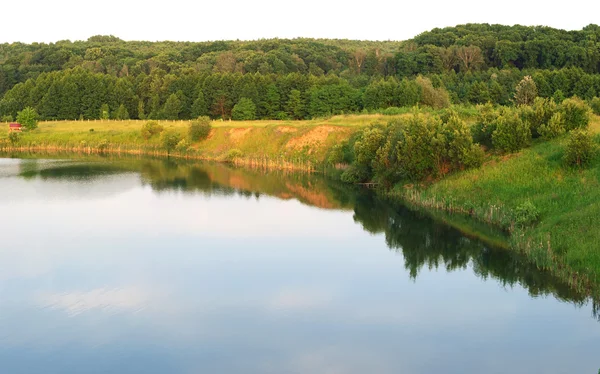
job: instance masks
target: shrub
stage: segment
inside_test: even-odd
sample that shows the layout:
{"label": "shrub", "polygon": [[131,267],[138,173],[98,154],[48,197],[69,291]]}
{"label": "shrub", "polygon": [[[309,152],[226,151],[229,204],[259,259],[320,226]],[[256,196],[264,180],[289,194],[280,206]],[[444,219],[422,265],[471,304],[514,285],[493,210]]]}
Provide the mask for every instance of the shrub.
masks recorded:
{"label": "shrub", "polygon": [[27,130],[32,130],[37,128],[38,120],[38,114],[35,109],[29,107],[25,107],[22,111],[18,112],[16,119],[19,123],[23,125]]}
{"label": "shrub", "polygon": [[478,112],[478,116],[476,124],[471,127],[471,131],[474,141],[478,143],[483,144],[489,147],[492,146],[492,135],[496,128],[496,121],[499,115],[498,112],[490,102],[486,104],[477,106]]}
{"label": "shrub", "polygon": [[232,112],[232,119],[241,121],[248,120],[254,120],[256,117],[256,106],[252,100],[248,98],[241,98],[237,104],[233,107]]}
{"label": "shrub", "polygon": [[108,148],[109,144],[108,140],[107,139],[103,139],[99,144],[97,148],[98,148],[98,151],[103,152]]}
{"label": "shrub", "polygon": [[178,152],[187,152],[189,148],[190,144],[184,139],[181,139],[177,144],[175,148]]}
{"label": "shrub", "polygon": [[164,128],[164,127],[157,122],[155,121],[148,121],[147,123],[143,125],[141,131],[141,135],[144,139],[148,140],[149,139],[153,136],[162,132],[163,132]]}
{"label": "shrub", "polygon": [[550,119],[547,124],[542,124],[538,130],[540,135],[545,139],[552,139],[557,137],[565,133],[566,129],[565,128],[565,123],[563,114],[560,112],[556,112]]}
{"label": "shrub", "polygon": [[212,127],[210,118],[206,116],[202,116],[197,119],[189,123],[188,132],[189,138],[193,141],[197,141],[207,139],[211,131]]}
{"label": "shrub", "polygon": [[95,131],[93,128],[90,128],[89,131],[91,133]]}
{"label": "shrub", "polygon": [[419,180],[431,175],[436,175],[442,172],[442,163],[445,152],[446,141],[441,131],[442,122],[437,118],[430,117],[419,114],[415,114],[402,131],[402,137],[399,142],[397,148],[397,156],[398,164],[401,165],[403,176],[411,180]]}
{"label": "shrub", "polygon": [[531,131],[529,125],[521,119],[516,111],[505,111],[497,120],[497,126],[492,135],[493,147],[503,152],[515,152],[529,145],[531,141]]}
{"label": "shrub", "polygon": [[560,110],[563,114],[565,123],[565,128],[568,132],[575,129],[584,129],[588,127],[590,120],[590,114],[591,110],[584,101],[576,97],[564,100],[560,106]]}
{"label": "shrub", "polygon": [[343,144],[337,144],[333,146],[328,155],[327,160],[328,163],[333,165],[343,163],[344,161],[344,148]]}
{"label": "shrub", "polygon": [[161,144],[164,149],[169,153],[177,147],[181,140],[181,137],[179,133],[175,130],[167,130],[169,131],[164,131],[161,135]]}
{"label": "shrub", "polygon": [[551,99],[536,97],[533,102],[533,106],[521,106],[519,109],[523,120],[529,123],[533,137],[536,138],[541,135],[539,131],[540,127],[544,125],[548,125],[551,118],[558,110],[558,105]]}
{"label": "shrub", "polygon": [[455,112],[449,118],[443,129],[443,133],[446,146],[446,156],[454,168],[467,168],[480,166],[483,161],[483,152],[478,145],[473,144],[473,138],[467,125]]}
{"label": "shrub", "polygon": [[13,120],[13,116],[11,115],[4,115],[1,117],[1,121],[4,122],[12,122]]}
{"label": "shrub", "polygon": [[564,159],[566,164],[573,167],[583,167],[589,164],[592,160],[596,153],[597,147],[591,135],[587,131],[581,130],[573,130],[571,133],[567,146]]}
{"label": "shrub", "polygon": [[11,143],[13,146],[19,143],[19,142],[21,138],[21,134],[17,132],[11,132],[8,134],[8,138]]}
{"label": "shrub", "polygon": [[530,226],[538,222],[540,214],[539,211],[532,202],[528,200],[516,208],[514,214],[514,218],[515,224],[522,227],[526,226]]}
{"label": "shrub", "polygon": [[596,97],[594,97],[590,102],[590,106],[594,114],[599,115],[600,115],[600,98]]}
{"label": "shrub", "polygon": [[343,172],[341,176],[341,180],[346,183],[359,183],[364,182],[369,180],[370,176],[369,170],[365,166],[357,165],[352,165]]}
{"label": "shrub", "polygon": [[225,156],[225,160],[229,162],[232,162],[239,158],[243,157],[243,152],[240,150],[236,148],[232,149],[230,149]]}

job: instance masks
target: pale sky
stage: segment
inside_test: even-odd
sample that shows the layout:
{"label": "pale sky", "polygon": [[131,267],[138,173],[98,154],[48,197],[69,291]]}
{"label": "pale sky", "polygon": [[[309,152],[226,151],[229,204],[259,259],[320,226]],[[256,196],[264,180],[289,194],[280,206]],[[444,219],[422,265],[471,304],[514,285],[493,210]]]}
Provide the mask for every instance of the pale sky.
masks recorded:
{"label": "pale sky", "polygon": [[345,1],[310,0],[296,1],[276,1],[272,0],[188,1],[182,0],[150,1],[107,0],[95,2],[68,0],[31,0],[13,1],[3,0],[0,9],[1,21],[0,42],[54,42],[60,40],[85,40],[92,35],[114,35],[125,40],[151,40],[203,41],[214,40],[309,37],[378,40],[405,40],[429,29],[467,23],[489,23],[533,25],[543,25],[570,30],[579,29],[591,23],[600,24],[600,1],[594,0],[549,1],[527,0],[482,1],[456,0],[403,1],[399,0]]}

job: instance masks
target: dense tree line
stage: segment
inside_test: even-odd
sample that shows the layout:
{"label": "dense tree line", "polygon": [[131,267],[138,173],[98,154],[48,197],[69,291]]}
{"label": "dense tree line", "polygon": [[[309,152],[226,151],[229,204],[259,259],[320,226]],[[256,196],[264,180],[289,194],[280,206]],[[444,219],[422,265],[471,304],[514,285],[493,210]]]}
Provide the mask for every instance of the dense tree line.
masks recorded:
{"label": "dense tree line", "polygon": [[507,26],[480,24],[470,24],[426,32],[406,42],[379,42],[311,39],[203,42],[126,42],[112,36],[96,36],[84,41],[62,41],[50,44],[0,44],[0,115],[6,118],[27,107],[34,107],[43,119],[115,118],[188,119],[203,115],[219,118],[232,118],[234,106],[241,104],[235,112],[237,118],[307,118],[331,114],[374,110],[419,104],[437,107],[463,103],[480,104],[488,102],[504,105],[512,105],[516,84],[526,75],[532,76],[541,97],[553,97],[558,102],[574,95],[589,101],[600,95],[600,26],[590,25],[579,31],[566,31],[543,27]]}

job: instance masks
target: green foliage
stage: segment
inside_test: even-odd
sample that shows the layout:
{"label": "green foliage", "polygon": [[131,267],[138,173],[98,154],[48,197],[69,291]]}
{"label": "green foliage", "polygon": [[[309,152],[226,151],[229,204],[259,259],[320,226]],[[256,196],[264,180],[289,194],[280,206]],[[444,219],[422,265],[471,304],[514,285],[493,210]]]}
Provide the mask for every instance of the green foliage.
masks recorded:
{"label": "green foliage", "polygon": [[152,137],[157,134],[159,134],[164,131],[164,127],[157,122],[155,121],[149,121],[143,125],[141,131],[141,136],[146,140],[150,139]]}
{"label": "green foliage", "polygon": [[538,130],[540,135],[545,139],[549,140],[558,137],[566,132],[564,116],[561,112],[557,112],[553,114],[553,115],[547,123],[540,126]]}
{"label": "green foliage", "polygon": [[509,153],[518,151],[523,148],[531,144],[531,131],[529,125],[521,119],[517,111],[511,110],[506,110],[498,118],[496,128],[492,135],[492,143],[495,148],[503,152]]}
{"label": "green foliage", "polygon": [[286,105],[286,109],[288,114],[294,119],[299,119],[304,118],[305,106],[304,101],[302,97],[302,93],[298,90],[295,89],[290,91],[289,99]]}
{"label": "green foliage", "polygon": [[104,152],[108,148],[110,144],[108,140],[106,139],[102,139],[98,145],[97,148],[100,152]]}
{"label": "green foliage", "polygon": [[177,130],[170,129],[162,132],[160,140],[162,147],[169,153],[175,149],[182,139],[180,134]]}
{"label": "green foliage", "polygon": [[523,106],[519,107],[522,119],[529,123],[533,137],[536,138],[541,135],[539,131],[540,127],[548,124],[550,120],[559,109],[557,104],[551,99],[536,97],[531,106]]}
{"label": "green foliage", "polygon": [[124,106],[126,105],[121,104],[117,110],[115,114],[115,119],[120,120],[127,120],[130,118],[126,107]]}
{"label": "green foliage", "polygon": [[13,146],[17,145],[20,141],[21,137],[21,134],[17,132],[11,132],[8,134],[8,138],[10,142]]}
{"label": "green foliage", "polygon": [[163,114],[165,119],[175,120],[179,119],[179,116],[183,108],[182,103],[180,99],[177,94],[171,94],[165,103],[163,110]]}
{"label": "green foliage", "polygon": [[418,113],[415,113],[408,122],[407,126],[402,129],[402,135],[396,148],[398,164],[400,165],[400,174],[405,178],[411,180],[419,180],[429,176],[435,176],[445,173],[445,168],[443,162],[446,140],[442,132],[442,123],[439,119]]}
{"label": "green foliage", "polygon": [[447,108],[450,104],[450,99],[447,91],[443,87],[434,88],[430,79],[420,76],[416,77],[416,83],[420,86],[421,94],[420,103],[431,107],[435,109]]}
{"label": "green foliage", "polygon": [[514,100],[516,105],[532,105],[535,99],[538,95],[537,85],[531,76],[525,76],[518,84],[515,89]]}
{"label": "green foliage", "polygon": [[16,119],[18,123],[22,124],[27,130],[32,130],[37,128],[38,122],[39,117],[37,112],[34,108],[30,107],[25,107],[22,111],[18,112]]}
{"label": "green foliage", "polygon": [[488,147],[492,147],[492,135],[496,129],[497,125],[497,120],[499,113],[491,103],[477,106],[478,113],[477,117],[477,121],[471,128],[474,141],[487,146]]}
{"label": "green foliage", "polygon": [[211,131],[212,127],[210,118],[206,116],[202,116],[197,119],[190,122],[188,129],[188,134],[189,138],[193,141],[198,141],[206,139],[209,135]]}
{"label": "green foliage", "polygon": [[344,152],[344,145],[342,144],[336,144],[331,148],[327,157],[327,163],[333,165],[340,164],[344,162],[345,155]]}
{"label": "green foliage", "polygon": [[573,167],[584,167],[590,164],[597,152],[597,146],[592,137],[587,131],[578,129],[572,131],[566,149],[564,158],[566,165]]}
{"label": "green foliage", "polygon": [[366,182],[371,178],[371,174],[366,166],[358,165],[351,165],[343,172],[340,178],[345,183],[353,184]]}
{"label": "green foliage", "polygon": [[584,129],[588,127],[590,119],[591,110],[584,101],[576,97],[572,97],[563,101],[560,106],[560,110],[564,117],[566,131],[570,131],[576,129]]}
{"label": "green foliage", "polygon": [[243,157],[243,152],[240,150],[236,148],[233,148],[228,151],[225,156],[225,161],[232,162],[233,162],[237,159]]}
{"label": "green foliage", "polygon": [[13,120],[13,116],[9,114],[10,115],[3,115],[0,119],[1,122],[12,122]]}
{"label": "green foliage", "polygon": [[590,104],[589,105],[595,115],[600,115],[600,98],[598,97],[594,97],[590,102]]}
{"label": "green foliage", "polygon": [[232,114],[232,119],[235,120],[245,121],[248,120],[254,120],[256,117],[256,106],[252,100],[248,98],[241,98],[239,102],[233,107]]}
{"label": "green foliage", "polygon": [[108,104],[102,104],[99,111],[100,111],[100,119],[105,120],[111,119],[110,118],[110,110]]}
{"label": "green foliage", "polygon": [[192,118],[197,118],[203,116],[207,116],[208,114],[208,110],[206,101],[204,95],[202,91],[200,91],[197,96],[193,103],[191,113]]}
{"label": "green foliage", "polygon": [[516,225],[521,227],[530,226],[538,222],[540,217],[540,212],[530,200],[528,200],[518,206],[517,206],[514,212],[514,221]]}
{"label": "green foliage", "polygon": [[175,148],[177,151],[183,153],[183,152],[187,152],[190,146],[189,142],[185,139],[183,137],[177,144]]}
{"label": "green foliage", "polygon": [[449,118],[443,127],[442,132],[444,136],[445,143],[446,157],[453,169],[479,167],[483,162],[484,155],[483,151],[479,145],[474,144],[470,130],[466,123],[454,112]]}

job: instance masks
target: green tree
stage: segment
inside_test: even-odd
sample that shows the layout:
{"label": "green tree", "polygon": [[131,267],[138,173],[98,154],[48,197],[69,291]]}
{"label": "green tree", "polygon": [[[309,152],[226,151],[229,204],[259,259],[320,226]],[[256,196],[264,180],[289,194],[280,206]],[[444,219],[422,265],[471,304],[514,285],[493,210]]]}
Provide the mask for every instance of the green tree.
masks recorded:
{"label": "green tree", "polygon": [[561,104],[559,109],[564,117],[565,127],[568,132],[574,129],[584,129],[588,127],[590,120],[591,109],[587,105],[584,101],[576,97],[574,97],[569,99],[565,99]]}
{"label": "green tree", "polygon": [[290,90],[289,98],[287,102],[286,108],[288,115],[295,119],[300,119],[304,118],[304,110],[305,106],[302,97],[302,93],[298,90]]}
{"label": "green tree", "polygon": [[127,109],[124,104],[121,104],[118,108],[115,114],[115,118],[118,120],[127,120],[130,118]]}
{"label": "green tree", "polygon": [[168,98],[164,105],[163,112],[165,119],[175,120],[179,119],[179,115],[182,110],[182,104],[177,94],[171,94]]}
{"label": "green tree", "polygon": [[103,120],[108,120],[110,117],[110,113],[108,104],[102,104],[102,105],[100,109],[100,118]]}
{"label": "green tree", "polygon": [[144,139],[148,140],[149,139],[153,136],[162,132],[163,132],[164,128],[164,127],[157,122],[155,121],[149,121],[143,125],[141,129],[141,135]]}
{"label": "green tree", "polygon": [[146,116],[144,108],[144,102],[143,100],[139,100],[138,105],[138,119],[142,120],[146,118]]}
{"label": "green tree", "polygon": [[39,116],[35,109],[31,107],[25,107],[22,111],[18,112],[16,118],[17,122],[21,124],[28,130],[32,130],[37,128]]}
{"label": "green tree", "polygon": [[250,120],[254,120],[256,117],[256,106],[252,100],[247,98],[241,98],[237,104],[233,107],[232,112],[232,119],[241,121]]}
{"label": "green tree", "polygon": [[516,105],[532,105],[534,101],[538,94],[537,87],[535,82],[531,76],[525,76],[518,84],[515,89],[515,93],[514,98]]}
{"label": "green tree", "polygon": [[192,107],[191,115],[195,118],[208,115],[208,110],[206,102],[204,95],[202,91],[199,91],[197,97],[194,101]]}

